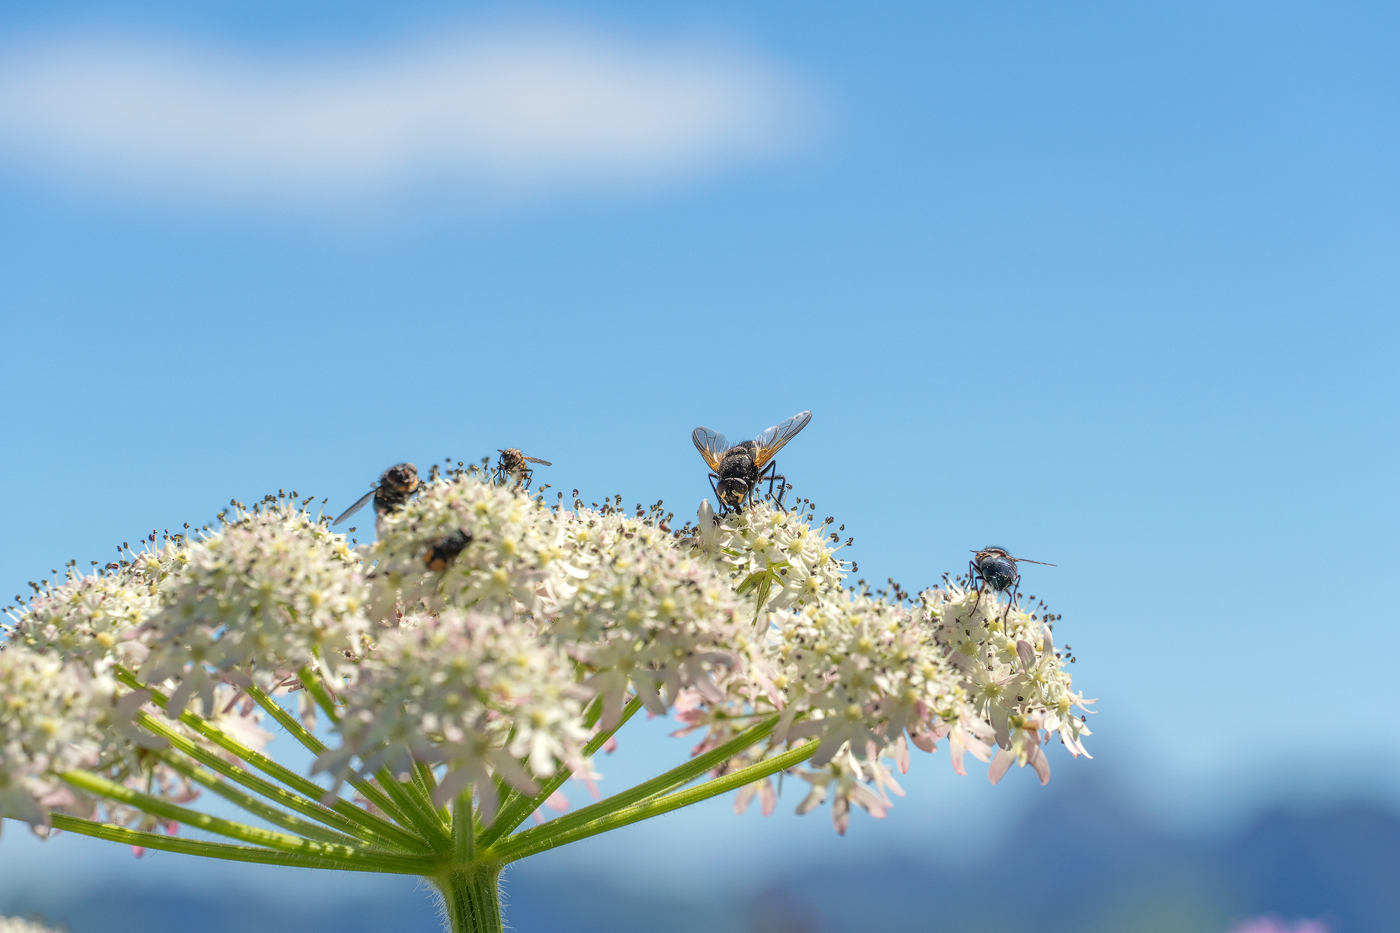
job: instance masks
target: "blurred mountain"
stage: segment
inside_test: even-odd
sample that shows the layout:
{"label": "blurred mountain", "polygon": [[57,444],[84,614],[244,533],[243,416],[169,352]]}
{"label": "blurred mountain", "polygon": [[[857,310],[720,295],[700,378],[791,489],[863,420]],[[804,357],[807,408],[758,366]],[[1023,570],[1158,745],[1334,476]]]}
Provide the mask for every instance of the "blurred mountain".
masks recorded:
{"label": "blurred mountain", "polygon": [[[507,874],[507,924],[518,933],[568,930],[572,933],[688,933],[735,930],[744,933],[887,933],[898,931],[945,933],[1223,933],[1241,918],[1268,914],[1325,919],[1336,933],[1395,933],[1400,920],[1400,816],[1377,807],[1355,803],[1306,813],[1280,810],[1264,814],[1242,831],[1217,839],[1180,837],[1143,816],[1105,785],[1082,780],[1054,791],[1009,834],[991,856],[959,865],[905,852],[876,861],[837,862],[774,874],[758,892],[719,892],[688,898],[618,888],[602,873],[594,877],[518,865]],[[250,933],[275,927],[331,933],[433,933],[439,929],[435,907],[421,889],[396,898],[303,905],[269,905],[243,892],[203,893],[132,889],[72,890],[63,895],[7,890],[0,878],[0,914],[41,916],[76,933]]]}

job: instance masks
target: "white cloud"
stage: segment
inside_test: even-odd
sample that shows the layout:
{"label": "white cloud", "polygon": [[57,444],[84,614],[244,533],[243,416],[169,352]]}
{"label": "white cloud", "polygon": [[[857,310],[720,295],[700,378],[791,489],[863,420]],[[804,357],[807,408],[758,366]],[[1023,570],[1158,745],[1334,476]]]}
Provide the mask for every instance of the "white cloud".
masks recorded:
{"label": "white cloud", "polygon": [[797,82],[772,63],[711,45],[630,43],[583,32],[535,29],[466,34],[371,53],[272,58],[192,45],[109,37],[42,41],[0,50],[0,154],[9,164],[63,177],[181,196],[316,202],[352,199],[445,180],[494,193],[666,181],[780,153],[802,135],[810,108]]}

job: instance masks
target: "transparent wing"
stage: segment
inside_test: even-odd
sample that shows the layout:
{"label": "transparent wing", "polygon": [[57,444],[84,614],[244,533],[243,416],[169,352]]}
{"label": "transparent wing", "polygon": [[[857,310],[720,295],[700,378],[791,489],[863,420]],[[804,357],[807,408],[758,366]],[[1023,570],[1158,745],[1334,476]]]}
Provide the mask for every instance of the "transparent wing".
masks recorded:
{"label": "transparent wing", "polygon": [[332,522],[332,525],[337,525],[364,507],[373,497],[378,490],[377,486],[363,496]]}
{"label": "transparent wing", "polygon": [[533,457],[522,455],[524,460],[546,466],[552,465],[552,463],[548,461]]}
{"label": "transparent wing", "polygon": [[754,462],[756,467],[761,468],[787,443],[803,429],[811,419],[811,411],[803,411],[768,429],[753,440],[756,450]]}
{"label": "transparent wing", "polygon": [[718,471],[723,456],[730,446],[724,435],[704,427],[697,427],[692,434],[692,439],[695,446],[712,470]]}

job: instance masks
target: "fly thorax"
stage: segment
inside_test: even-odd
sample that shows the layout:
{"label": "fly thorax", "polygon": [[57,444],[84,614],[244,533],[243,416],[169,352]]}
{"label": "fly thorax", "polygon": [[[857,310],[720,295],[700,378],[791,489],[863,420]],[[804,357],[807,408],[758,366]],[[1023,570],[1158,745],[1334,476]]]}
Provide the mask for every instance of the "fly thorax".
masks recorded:
{"label": "fly thorax", "polygon": [[1010,558],[1000,557],[987,557],[978,563],[978,570],[986,584],[996,591],[1002,591],[1013,585],[1017,577],[1017,573],[1014,562]]}

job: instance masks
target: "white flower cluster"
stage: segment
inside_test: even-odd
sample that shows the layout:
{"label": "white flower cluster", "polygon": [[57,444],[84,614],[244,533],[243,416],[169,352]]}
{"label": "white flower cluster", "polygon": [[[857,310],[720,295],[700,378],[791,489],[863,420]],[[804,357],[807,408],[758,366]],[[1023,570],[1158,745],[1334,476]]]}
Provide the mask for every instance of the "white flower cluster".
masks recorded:
{"label": "white flower cluster", "polygon": [[275,502],[251,511],[241,510],[221,527],[188,547],[187,566],[176,576],[160,608],[143,626],[142,640],[151,650],[138,674],[145,682],[179,681],[179,688],[171,699],[172,712],[182,710],[191,697],[200,696],[207,714],[214,711],[213,692],[217,674],[237,679],[251,675],[269,687],[303,666],[318,663],[333,673],[345,668],[341,661],[359,651],[359,636],[370,629],[364,611],[367,595],[357,558],[344,539],[292,503]]}
{"label": "white flower cluster", "polygon": [[450,480],[428,481],[401,511],[383,518],[380,539],[367,549],[366,562],[374,564],[374,615],[380,619],[391,615],[397,601],[401,611],[439,611],[447,608],[470,609],[508,614],[537,613],[573,592],[573,582],[582,574],[567,563],[564,546],[565,524],[562,515],[519,490],[482,481],[473,474],[462,474]]}
{"label": "white flower cluster", "polygon": [[0,917],[0,933],[58,933],[51,928],[36,922],[13,917]]}
{"label": "white flower cluster", "polygon": [[344,745],[323,755],[317,766],[343,776],[358,758],[361,774],[387,764],[402,774],[411,760],[448,766],[440,791],[449,797],[470,783],[491,803],[493,774],[519,789],[534,788],[536,778],[552,777],[561,762],[587,777],[579,752],[589,734],[583,725],[583,706],[590,697],[602,697],[601,728],[614,726],[631,692],[662,714],[687,687],[717,702],[727,698],[720,686],[735,683],[739,659],[734,649],[748,634],[731,583],[660,527],[659,515],[628,516],[610,505],[602,509],[553,510],[515,486],[493,484],[470,472],[426,483],[416,499],[382,523],[382,538],[365,552],[375,566],[369,578],[375,615],[391,628],[363,658],[356,685],[345,693],[350,708],[339,724]]}
{"label": "white flower cluster", "polygon": [[[902,773],[909,767],[908,743],[932,752],[938,739],[949,735],[956,766],[961,772],[964,751],[988,760],[991,731],[973,712],[944,646],[907,606],[848,591],[839,591],[817,602],[773,613],[774,633],[761,651],[772,691],[755,690],[748,708],[733,703],[723,716],[689,706],[681,716],[694,727],[704,724],[710,731],[701,747],[718,745],[752,721],[752,713],[782,711],[773,746],[815,737],[819,743],[806,768],[797,772],[812,784],[812,791],[797,809],[804,814],[831,797],[834,826],[845,833],[852,802],[881,817],[890,804],[888,793],[903,793],[884,757],[892,759]],[[772,787],[766,780],[739,799],[742,807],[755,792],[768,797]],[[727,770],[755,761],[767,753],[758,749],[731,764]]]}
{"label": "white flower cluster", "polygon": [[673,538],[647,522],[613,513],[582,510],[572,516],[568,537],[574,565],[587,570],[572,599],[560,606],[551,633],[592,673],[587,684],[604,699],[602,727],[613,727],[630,688],[653,713],[664,713],[684,688],[693,688],[709,702],[722,702],[726,696],[715,681],[728,682],[740,660],[737,650],[747,639],[748,625],[741,621],[740,605],[728,580],[715,572],[709,564],[683,553]]}
{"label": "white flower cluster", "polygon": [[749,597],[755,619],[759,613],[809,604],[841,591],[845,571],[844,562],[833,556],[843,545],[837,544],[838,534],[828,531],[834,519],[828,517],[818,527],[812,527],[813,515],[804,513],[803,504],[790,512],[760,500],[743,511],[718,517],[706,499],[701,506],[694,540],[700,550],[734,580],[738,592]]}
{"label": "white flower cluster", "polygon": [[[36,597],[20,610],[12,610],[8,644],[0,650],[0,697],[0,745],[6,749],[0,756],[0,810],[40,826],[47,822],[46,810],[58,809],[88,817],[100,809],[107,822],[153,829],[161,823],[138,811],[74,791],[57,777],[65,770],[81,767],[136,790],[184,803],[198,795],[186,778],[148,752],[165,747],[165,741],[133,725],[137,713],[158,713],[146,693],[134,693],[119,687],[113,675],[117,665],[132,665],[148,655],[142,639],[144,620],[155,614],[189,557],[182,537],[168,535],[158,547],[153,532],[147,549],[82,578],[70,571],[62,584],[36,589]],[[245,696],[238,703],[235,688],[220,684],[215,693],[215,724],[255,749],[270,738],[256,726],[261,714]],[[52,731],[57,744],[44,745],[35,739]],[[167,725],[189,736],[189,730],[174,722]]]}
{"label": "white flower cluster", "polygon": [[112,715],[116,686],[110,677],[95,675],[85,664],[64,661],[57,653],[11,645],[0,651],[0,817],[12,817],[36,827],[47,824],[47,807],[71,805],[76,801],[70,789],[57,777],[64,771],[95,766],[110,740],[104,727]]}
{"label": "white flower cluster", "polygon": [[[820,742],[807,767],[797,772],[813,785],[798,811],[804,813],[831,798],[836,829],[845,832],[852,802],[883,817],[892,793],[902,793],[885,759],[906,772],[910,745],[930,753],[946,737],[956,772],[963,775],[965,754],[991,762],[990,777],[995,784],[1012,763],[1032,767],[1044,782],[1050,774],[1042,743],[1057,732],[1073,755],[1086,754],[1079,738],[1089,730],[1073,710],[1092,702],[1073,692],[1045,616],[1002,605],[988,592],[981,598],[957,585],[927,591],[911,606],[897,587],[886,599],[842,589],[844,563],[832,558],[830,519],[814,532],[800,508],[786,513],[760,503],[740,514],[718,519],[704,503],[694,544],[726,567],[741,594],[758,590],[758,606],[770,608],[768,639],[741,651],[751,672],[747,702],[710,703],[701,696],[686,697],[678,714],[688,731],[707,729],[696,752],[722,744],[766,711],[781,710],[781,723],[768,749],[753,749],[726,765],[727,772],[760,759],[778,745],[813,736]],[[757,794],[771,810],[772,785],[766,778],[740,794],[740,810]]]}
{"label": "white flower cluster", "polygon": [[414,761],[448,766],[439,788],[439,806],[448,802],[468,784],[475,785],[488,815],[495,810],[493,773],[525,793],[538,791],[532,778],[552,777],[561,762],[578,768],[582,763],[579,753],[588,738],[581,716],[586,693],[574,683],[574,665],[564,653],[541,640],[528,623],[494,613],[447,610],[439,616],[418,617],[415,626],[386,634],[366,661],[338,725],[345,744],[322,755],[316,767],[343,777],[359,757],[362,773],[372,773],[387,764],[397,775],[407,775]]}
{"label": "white flower cluster", "polygon": [[[199,696],[202,714],[255,749],[267,739],[246,689],[283,687],[303,667],[317,670],[341,705],[335,727],[341,743],[319,757],[316,767],[336,775],[410,774],[417,763],[436,769],[439,805],[470,788],[491,815],[499,782],[529,794],[562,766],[587,779],[585,708],[598,698],[598,729],[612,729],[630,695],[658,714],[674,709],[686,732],[704,731],[696,752],[718,746],[756,723],[777,719],[772,736],[721,766],[731,772],[801,741],[818,742],[802,775],[813,786],[799,813],[831,799],[836,829],[845,832],[852,803],[883,816],[913,747],[931,752],[946,738],[958,773],[966,753],[990,762],[993,782],[1015,762],[1049,778],[1043,743],[1057,734],[1073,754],[1084,754],[1083,696],[1074,692],[1043,609],[1028,612],[949,583],[916,599],[846,589],[839,533],[803,499],[790,511],[762,502],[721,518],[704,502],[694,534],[673,534],[657,506],[629,514],[617,503],[550,507],[514,483],[496,484],[480,471],[433,474],[401,509],[381,516],[379,540],[357,550],[292,501],[271,497],[252,511],[241,508],[198,540],[172,539],[125,564],[42,592],[17,616],[0,664],[0,811],[42,824],[45,807],[87,808],[54,776],[79,766],[177,800],[194,796],[187,782],[146,750],[159,746],[135,724],[140,713],[159,715],[148,694],[118,688],[111,675],[136,665],[139,679],[170,694],[167,723]],[[740,807],[757,795],[772,809],[773,783],[765,779],[740,793]],[[141,818],[109,807],[120,822]]]}
{"label": "white flower cluster", "polygon": [[1049,617],[1014,606],[1001,606],[986,594],[979,600],[976,592],[953,584],[920,593],[920,612],[925,624],[948,649],[948,657],[957,670],[975,713],[991,726],[999,750],[990,772],[995,783],[1012,763],[1032,766],[1044,784],[1051,774],[1042,746],[1043,739],[1056,733],[1073,756],[1087,755],[1080,737],[1091,734],[1082,715],[1075,714],[1094,702],[1072,689],[1071,678],[1054,643]]}
{"label": "white flower cluster", "polygon": [[128,663],[127,651],[136,644],[128,639],[159,606],[162,593],[167,591],[173,579],[188,562],[188,554],[180,538],[166,538],[161,545],[133,555],[133,561],[110,565],[110,570],[79,577],[70,571],[63,584],[41,590],[22,612],[14,616],[14,643],[55,650],[68,659],[96,663],[111,656]]}

